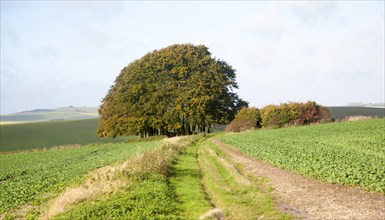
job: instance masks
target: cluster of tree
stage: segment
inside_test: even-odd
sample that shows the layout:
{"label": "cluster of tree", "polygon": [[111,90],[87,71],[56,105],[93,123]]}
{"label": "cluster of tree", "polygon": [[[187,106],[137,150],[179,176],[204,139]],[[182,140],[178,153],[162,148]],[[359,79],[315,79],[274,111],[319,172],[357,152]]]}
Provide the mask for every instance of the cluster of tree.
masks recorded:
{"label": "cluster of tree", "polygon": [[132,134],[144,136],[163,135],[184,135],[196,132],[210,132],[210,127],[214,124],[222,124],[232,120],[239,109],[247,107],[248,103],[239,98],[233,89],[238,87],[235,78],[235,70],[224,61],[213,58],[205,45],[177,44],[150,53],[124,67],[105,97],[102,101],[102,105],[98,111],[100,116],[98,131],[98,135],[102,137],[113,137]]}
{"label": "cluster of tree", "polygon": [[226,131],[233,132],[237,132],[251,129],[264,127],[267,128],[277,128],[294,125],[304,125],[316,123],[324,123],[332,121],[331,115],[328,109],[312,101],[309,101],[305,103],[288,102],[290,103],[283,103],[279,105],[269,105],[262,108],[260,110],[255,108],[249,108],[241,109],[237,114],[232,122],[227,126]]}

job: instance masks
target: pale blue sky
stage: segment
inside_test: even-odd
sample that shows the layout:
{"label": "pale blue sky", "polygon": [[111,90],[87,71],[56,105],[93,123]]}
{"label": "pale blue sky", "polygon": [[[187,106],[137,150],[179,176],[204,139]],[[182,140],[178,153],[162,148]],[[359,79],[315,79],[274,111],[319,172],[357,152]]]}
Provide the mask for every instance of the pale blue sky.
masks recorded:
{"label": "pale blue sky", "polygon": [[298,1],[254,2],[250,1],[240,2],[219,1],[207,2],[149,1],[145,2],[59,1],[1,1],[1,114],[41,108],[52,108],[71,105],[78,106],[98,106],[122,68],[134,60],[153,50],[177,43],[205,44],[213,56],[225,60],[237,70],[237,80],[240,87],[238,94],[253,106],[260,107],[273,103],[314,100],[323,105],[345,105],[350,102],[378,103],[384,101],[384,1],[356,1],[310,2]]}

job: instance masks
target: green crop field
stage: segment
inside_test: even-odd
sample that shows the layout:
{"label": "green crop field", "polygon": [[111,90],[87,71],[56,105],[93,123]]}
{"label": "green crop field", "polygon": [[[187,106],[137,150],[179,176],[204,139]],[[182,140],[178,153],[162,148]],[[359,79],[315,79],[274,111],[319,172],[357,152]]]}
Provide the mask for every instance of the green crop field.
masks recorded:
{"label": "green crop field", "polygon": [[[242,212],[242,219],[254,219],[262,216],[275,217],[279,219],[290,219],[289,215],[277,211],[269,192],[261,192],[258,187],[251,187],[244,183],[240,184],[232,176],[235,170],[227,171],[228,167],[222,164],[224,159],[217,156],[213,157],[210,152],[214,149],[207,139],[199,135],[170,140],[92,145],[76,148],[55,149],[47,151],[26,152],[7,154],[0,154],[0,163],[3,167],[0,171],[0,219],[159,219],[197,219],[213,210],[214,206],[210,201],[221,203],[220,213],[227,219],[239,219],[239,212]],[[214,183],[221,183],[213,190]],[[218,215],[210,215],[209,219],[214,218]],[[214,174],[220,169],[220,174]],[[255,196],[260,199],[254,201]],[[224,189],[218,191],[218,187]],[[227,189],[231,186],[231,192]],[[215,165],[216,169],[211,168]]]}
{"label": "green crop field", "polygon": [[0,173],[0,214],[4,213],[13,209],[19,208],[25,204],[29,204],[38,205],[58,193],[67,186],[73,184],[78,183],[84,179],[84,175],[88,172],[96,169],[128,158],[137,153],[153,148],[159,144],[159,140],[154,142],[143,142],[124,144],[114,144],[94,145],[77,148],[69,148],[58,150],[30,152],[26,152],[15,154],[4,154],[0,155],[0,162],[1,166]]}
{"label": "green crop field", "polygon": [[85,120],[65,121],[54,121],[30,123],[16,124],[0,125],[0,152],[23,150],[38,148],[47,148],[61,145],[84,144],[97,143],[120,142],[130,138],[137,138],[134,136],[122,137],[113,139],[111,138],[99,138],[96,133],[96,131],[98,124],[98,119],[83,119]]}
{"label": "green crop field", "polygon": [[272,130],[259,130],[237,134],[227,135],[221,138],[222,142],[235,146],[248,154],[272,164],[329,182],[350,185],[357,185],[373,191],[385,192],[385,119],[375,119],[363,121],[347,122],[314,125]]}
{"label": "green crop field", "polygon": [[[198,135],[151,141],[132,140],[128,143],[107,143],[59,148],[43,151],[27,151],[0,154],[0,219],[186,219],[208,218],[245,219],[292,219],[291,213],[286,213],[278,208],[270,187],[264,179],[245,172],[245,168],[240,162],[233,161],[225,146],[221,145],[216,139],[238,148],[246,153],[279,167],[325,181],[340,184],[361,186],[370,191],[384,193],[385,177],[385,145],[385,119],[371,119],[373,120],[334,123],[266,130],[258,130],[237,134],[226,134]],[[81,125],[86,121],[75,121]],[[53,125],[49,122],[40,124]]]}

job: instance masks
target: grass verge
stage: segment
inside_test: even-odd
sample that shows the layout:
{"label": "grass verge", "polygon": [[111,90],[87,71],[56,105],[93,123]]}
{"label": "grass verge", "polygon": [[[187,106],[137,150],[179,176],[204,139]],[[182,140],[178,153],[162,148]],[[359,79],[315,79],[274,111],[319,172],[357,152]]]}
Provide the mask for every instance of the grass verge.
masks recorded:
{"label": "grass verge", "polygon": [[142,181],[135,184],[131,187],[122,192],[112,196],[106,196],[94,201],[86,203],[83,203],[72,210],[63,214],[57,216],[53,219],[134,219],[178,219],[177,214],[177,204],[174,199],[175,195],[170,187],[166,178],[162,175],[158,175],[152,174]]}

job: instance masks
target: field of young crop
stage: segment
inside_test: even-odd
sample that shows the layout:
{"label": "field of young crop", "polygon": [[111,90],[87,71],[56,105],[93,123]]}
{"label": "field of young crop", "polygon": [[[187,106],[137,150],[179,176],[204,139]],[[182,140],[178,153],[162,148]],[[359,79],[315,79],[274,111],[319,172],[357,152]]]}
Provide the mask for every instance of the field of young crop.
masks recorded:
{"label": "field of young crop", "polygon": [[110,144],[92,145],[76,148],[67,148],[59,150],[55,150],[31,152],[26,152],[14,154],[0,154],[0,215],[17,208],[21,208],[24,205],[38,205],[54,196],[67,186],[79,183],[85,178],[84,175],[93,170],[128,158],[140,152],[154,148],[159,145],[159,141],[145,142],[119,144]]}
{"label": "field of young crop", "polygon": [[96,131],[98,124],[98,119],[83,119],[85,120],[65,121],[53,121],[32,123],[0,125],[0,152],[24,150],[38,148],[48,148],[54,146],[76,144],[106,143],[113,142],[121,142],[130,138],[136,138],[135,136],[123,137],[113,139],[111,138],[99,138],[96,133]]}
{"label": "field of young crop", "polygon": [[[271,198],[269,189],[263,181],[243,175],[242,165],[234,162],[221,147],[210,139],[200,135],[159,141],[104,144],[99,144],[41,151],[30,151],[0,154],[0,218],[10,219],[17,218],[72,219],[126,218],[131,219],[194,219],[216,210],[216,216],[223,216],[227,219],[252,219],[262,217],[287,219],[292,217],[277,210],[275,201]],[[236,147],[249,154],[274,165],[329,182],[350,185],[362,186],[368,190],[384,193],[385,177],[384,165],[385,157],[385,118],[371,120],[335,123],[267,130],[259,130],[237,134],[213,135],[223,142]],[[56,207],[65,207],[61,210],[57,211]]]}
{"label": "field of young crop", "polygon": [[267,162],[302,174],[320,179],[324,181],[348,185],[356,185],[361,186],[371,191],[385,192],[385,119],[375,119],[371,120],[314,125],[272,130],[259,130],[237,134],[224,135],[221,139],[222,142],[235,146],[248,154]]}
{"label": "field of young crop", "polygon": [[[224,154],[208,140],[201,135],[186,137],[178,137],[169,140],[115,144],[90,145],[85,147],[56,149],[43,151],[0,154],[0,163],[3,167],[0,171],[0,219],[160,219],[197,219],[202,216],[206,216],[211,219],[222,215],[227,219],[249,219],[265,216],[269,217],[273,216],[290,220],[290,216],[277,211],[269,192],[261,192],[258,187],[251,187],[247,179],[239,183],[239,174],[235,178],[236,170],[230,161],[218,156]],[[221,204],[219,208],[213,204]],[[260,200],[253,200],[256,196]]]}

